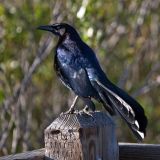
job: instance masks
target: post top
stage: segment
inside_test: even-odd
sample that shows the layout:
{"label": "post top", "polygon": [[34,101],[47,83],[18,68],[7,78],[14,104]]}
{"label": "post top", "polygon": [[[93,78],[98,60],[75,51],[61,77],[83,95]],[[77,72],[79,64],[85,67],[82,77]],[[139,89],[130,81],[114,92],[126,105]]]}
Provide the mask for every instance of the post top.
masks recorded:
{"label": "post top", "polygon": [[72,114],[63,114],[59,115],[59,117],[54,120],[46,129],[46,131],[49,130],[63,130],[67,129],[68,130],[70,129],[75,130],[79,130],[80,128],[102,126],[109,125],[114,125],[114,123],[111,117],[105,113],[103,112],[97,111],[90,114],[93,116],[91,116],[84,114],[80,114],[76,113]]}

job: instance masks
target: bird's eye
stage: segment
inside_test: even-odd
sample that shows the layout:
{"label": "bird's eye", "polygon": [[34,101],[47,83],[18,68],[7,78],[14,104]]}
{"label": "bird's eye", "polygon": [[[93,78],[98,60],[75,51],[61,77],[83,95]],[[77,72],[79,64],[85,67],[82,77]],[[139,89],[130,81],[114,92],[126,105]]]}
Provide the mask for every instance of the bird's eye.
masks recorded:
{"label": "bird's eye", "polygon": [[58,26],[57,25],[56,30],[60,30],[61,28],[62,27]]}

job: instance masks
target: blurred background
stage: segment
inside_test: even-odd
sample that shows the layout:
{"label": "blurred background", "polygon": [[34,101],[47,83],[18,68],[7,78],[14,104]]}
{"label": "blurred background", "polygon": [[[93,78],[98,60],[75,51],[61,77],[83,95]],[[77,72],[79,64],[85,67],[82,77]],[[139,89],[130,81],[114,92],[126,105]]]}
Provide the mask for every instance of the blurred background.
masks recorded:
{"label": "blurred background", "polygon": [[[41,0],[0,0],[0,156],[13,153],[36,149],[44,147],[43,133],[45,128],[62,112],[66,111],[69,107],[73,99],[74,95],[59,82],[53,69],[53,55],[55,46],[57,42],[57,38],[45,32],[36,30],[36,26],[61,22],[66,22],[74,26],[80,34],[83,40],[93,48],[97,55],[102,67],[107,74],[110,80],[122,88],[139,101],[144,108],[149,122],[147,130],[147,136],[144,141],[146,143],[160,143],[160,48],[160,0],[118,0],[81,0],[77,1],[73,0],[49,0],[45,1]],[[118,141],[125,142],[136,142],[136,140],[129,130],[126,124],[118,118],[116,120]],[[100,104],[96,103],[97,109],[104,109]],[[84,106],[81,102],[77,106]]]}

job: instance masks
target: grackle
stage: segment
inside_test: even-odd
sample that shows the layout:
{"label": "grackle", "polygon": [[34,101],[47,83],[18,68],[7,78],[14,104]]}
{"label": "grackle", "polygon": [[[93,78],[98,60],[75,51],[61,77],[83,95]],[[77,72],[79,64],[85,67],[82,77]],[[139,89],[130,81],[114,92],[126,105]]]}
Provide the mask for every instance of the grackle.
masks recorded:
{"label": "grackle", "polygon": [[112,83],[107,77],[100,66],[100,65],[93,50],[85,43],[84,43],[75,29],[71,25],[64,23],[55,23],[57,24],[40,26],[37,29],[49,31],[60,38],[56,47],[54,62],[54,67],[57,74],[62,83],[76,94],[74,101],[67,113],[73,113],[75,104],[78,98],[82,99],[86,106],[83,111],[87,113],[89,108],[90,109],[95,112],[95,106],[91,99],[95,99],[99,102],[102,103],[105,108],[111,115],[115,115],[117,112],[122,117],[134,134],[139,140],[143,140],[146,133],[147,119],[143,109],[139,103],[124,91]]}

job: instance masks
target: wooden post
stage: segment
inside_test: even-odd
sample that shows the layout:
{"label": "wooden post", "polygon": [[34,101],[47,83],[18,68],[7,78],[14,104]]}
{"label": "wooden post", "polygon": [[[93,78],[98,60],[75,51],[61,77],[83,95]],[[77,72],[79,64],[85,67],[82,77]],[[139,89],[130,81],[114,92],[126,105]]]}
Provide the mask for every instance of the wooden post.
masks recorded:
{"label": "wooden post", "polygon": [[50,159],[59,160],[119,160],[119,153],[118,146],[116,138],[115,130],[115,126],[112,120],[109,116],[104,113],[96,111],[98,112],[91,113],[93,117],[87,115],[73,114],[62,114],[56,119],[51,123],[51,125],[46,128],[45,133],[45,157]]}

